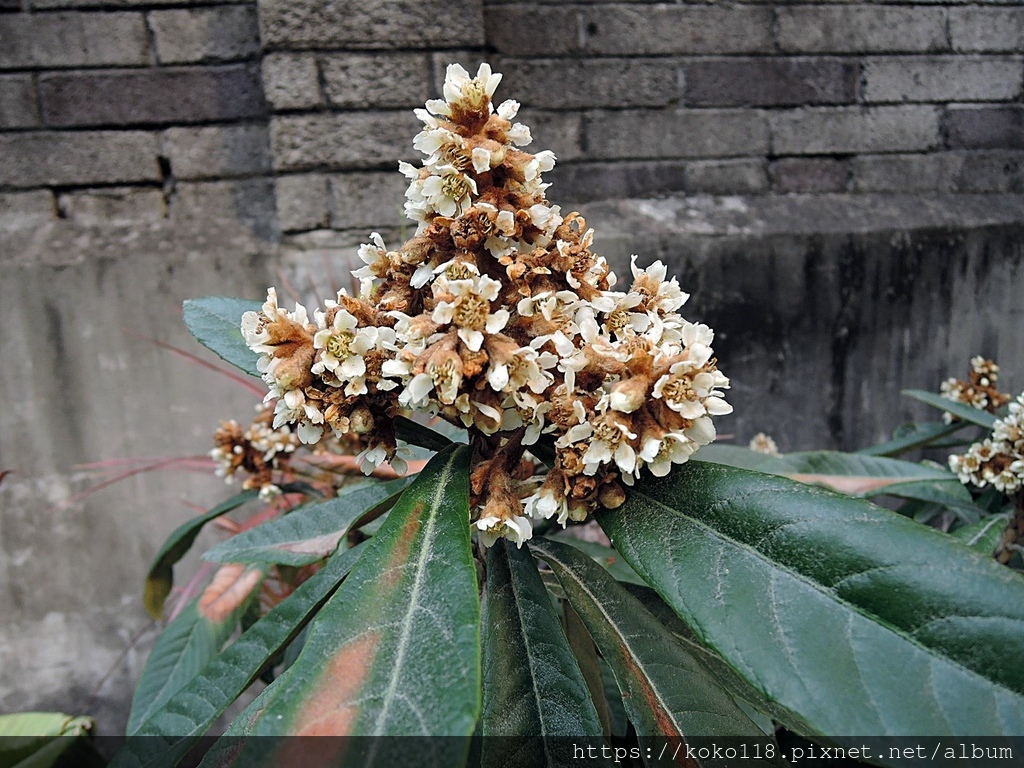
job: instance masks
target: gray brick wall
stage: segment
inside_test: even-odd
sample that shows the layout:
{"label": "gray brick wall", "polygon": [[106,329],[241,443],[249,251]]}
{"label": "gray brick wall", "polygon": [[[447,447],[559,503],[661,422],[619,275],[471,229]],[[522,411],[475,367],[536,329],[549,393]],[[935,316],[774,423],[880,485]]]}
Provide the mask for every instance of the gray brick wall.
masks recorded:
{"label": "gray brick wall", "polygon": [[457,60],[472,70],[484,59],[506,75],[498,95],[519,100],[539,146],[558,155],[552,198],[573,202],[625,196],[674,194],[927,193],[1015,191],[1024,185],[1024,10],[1020,0],[745,0],[654,2],[647,0],[241,0],[0,0],[0,195],[20,190],[51,194],[51,210],[81,219],[128,216],[134,206],[80,202],[77,196],[110,186],[115,200],[127,186],[164,195],[164,216],[188,199],[189,185],[262,180],[276,202],[276,222],[286,234],[318,229],[359,230],[397,227],[404,182],[393,170],[397,160],[416,158],[409,139],[419,126],[410,109],[440,94],[445,64]]}
{"label": "gray brick wall", "polygon": [[[189,203],[192,182],[263,178],[271,174],[269,113],[261,77],[262,48],[255,1],[205,0],[0,0],[0,205],[47,200],[24,216],[35,222],[41,214],[70,226],[121,225],[179,218],[174,208]],[[229,208],[218,214],[238,218],[238,211]],[[267,199],[274,200],[266,179]]]}

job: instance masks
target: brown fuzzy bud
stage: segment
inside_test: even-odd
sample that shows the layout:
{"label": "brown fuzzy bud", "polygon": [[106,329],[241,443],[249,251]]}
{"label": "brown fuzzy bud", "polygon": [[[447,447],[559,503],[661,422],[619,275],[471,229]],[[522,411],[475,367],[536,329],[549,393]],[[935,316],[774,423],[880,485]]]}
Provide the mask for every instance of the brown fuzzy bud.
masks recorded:
{"label": "brown fuzzy bud", "polygon": [[607,509],[615,509],[622,505],[626,499],[626,492],[619,483],[614,481],[605,485],[600,489],[598,497],[600,504]]}

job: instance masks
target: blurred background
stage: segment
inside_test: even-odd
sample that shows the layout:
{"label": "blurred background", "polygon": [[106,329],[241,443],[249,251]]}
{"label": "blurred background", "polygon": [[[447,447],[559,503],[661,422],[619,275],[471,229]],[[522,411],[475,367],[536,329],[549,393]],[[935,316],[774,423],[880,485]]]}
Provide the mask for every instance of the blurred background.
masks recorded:
{"label": "blurred background", "polygon": [[926,2],[497,2],[471,0],[0,0],[0,471],[11,470],[0,487],[0,712],[48,709],[95,715],[103,735],[123,730],[133,686],[156,630],[141,608],[141,583],[150,559],[172,528],[227,495],[219,480],[183,469],[143,473],[83,498],[83,490],[131,466],[116,459],[204,455],[220,418],[248,421],[257,398],[224,377],[182,359],[158,343],[206,356],[180,323],[181,300],[214,293],[262,300],[270,283],[306,297],[346,283],[357,245],[376,229],[395,248],[403,238],[401,160],[415,161],[413,108],[439,94],[446,64],[458,61],[473,72],[484,59],[505,76],[495,98],[517,98],[539,148],[557,153],[548,198],[565,212],[578,208],[596,230],[595,248],[625,277],[634,252],[642,266],[662,258],[693,295],[683,314],[714,326],[720,367],[732,378],[735,415],[720,421],[725,441],[744,445],[759,430],[772,434],[783,451],[866,446],[921,411],[898,394],[904,386],[935,390],[946,376],[966,377],[969,357],[979,353],[1002,363],[1004,390],[1024,387],[1024,102],[1024,7],[1020,2],[937,0]]}

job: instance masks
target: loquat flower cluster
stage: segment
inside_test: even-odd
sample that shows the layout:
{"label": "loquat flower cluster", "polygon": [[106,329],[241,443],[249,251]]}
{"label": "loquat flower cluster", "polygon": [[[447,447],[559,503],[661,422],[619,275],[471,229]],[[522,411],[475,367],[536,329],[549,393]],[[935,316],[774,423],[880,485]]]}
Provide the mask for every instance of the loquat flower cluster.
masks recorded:
{"label": "loquat flower cluster", "polygon": [[982,488],[989,485],[1006,494],[1016,493],[1024,487],[1024,392],[1009,407],[1009,415],[995,421],[991,437],[971,445],[965,455],[954,455],[949,457],[949,465],[952,471],[957,474],[962,483]]}
{"label": "loquat flower cluster", "polygon": [[[605,259],[593,252],[593,232],[578,213],[563,214],[546,199],[542,174],[555,166],[552,152],[529,153],[530,129],[515,121],[520,104],[511,99],[493,107],[492,97],[502,77],[483,63],[474,77],[457,64],[448,67],[442,96],[415,112],[424,125],[412,143],[426,157],[419,168],[403,162],[399,169],[409,180],[404,210],[418,226],[413,238],[391,251],[376,232],[357,252],[364,266],[352,273],[361,284],[356,296],[343,291],[310,316],[301,304],[287,312],[271,288],[261,311],[246,313],[241,324],[246,343],[256,352],[274,411],[273,428],[293,424],[300,441],[311,445],[331,434],[358,440],[364,472],[385,461],[402,463],[394,419],[405,411],[426,411],[468,430],[475,453],[471,483],[476,527],[486,545],[503,535],[522,545],[536,520],[580,521],[599,506],[618,507],[643,469],[661,477],[716,437],[712,417],[732,411],[722,395],[729,381],[716,367],[710,327],[685,320],[678,312],[688,297],[659,261],[642,270],[633,258],[631,286],[621,292]],[[546,476],[539,477],[523,453],[543,438],[554,443],[554,462]]]}
{"label": "loquat flower cluster", "polygon": [[[1008,395],[999,391],[997,387],[999,367],[996,363],[981,356],[974,356],[970,362],[969,380],[965,382],[951,377],[940,385],[940,393],[942,397],[993,413],[1012,398]],[[947,412],[942,415],[946,424],[952,423],[954,419],[953,415]]]}
{"label": "loquat flower cluster", "polygon": [[208,455],[217,463],[216,474],[230,484],[240,475],[245,475],[242,485],[243,489],[258,489],[262,498],[269,500],[281,492],[274,482],[275,471],[287,470],[290,457],[301,444],[297,436],[287,425],[271,426],[274,418],[273,410],[261,405],[252,423],[245,429],[235,420],[222,422],[214,434],[214,447]]}

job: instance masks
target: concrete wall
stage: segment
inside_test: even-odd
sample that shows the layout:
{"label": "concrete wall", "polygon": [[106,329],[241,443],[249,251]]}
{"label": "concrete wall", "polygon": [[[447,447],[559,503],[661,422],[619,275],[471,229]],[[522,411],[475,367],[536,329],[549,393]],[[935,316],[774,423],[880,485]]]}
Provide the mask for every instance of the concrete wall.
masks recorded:
{"label": "concrete wall", "polygon": [[371,228],[395,245],[401,236],[404,183],[395,162],[414,159],[412,108],[439,93],[446,63],[489,61],[506,75],[498,96],[521,100],[538,148],[553,148],[559,158],[549,196],[566,209],[577,202],[598,232],[597,247],[625,271],[629,253],[667,260],[693,294],[687,313],[719,328],[719,358],[734,382],[735,417],[723,427],[742,442],[759,429],[774,433],[784,449],[862,446],[916,411],[894,395],[901,386],[935,387],[977,353],[998,356],[1011,388],[1024,387],[1019,323],[1024,215],[1024,9],[1018,1],[573,3],[412,0],[0,0],[0,394],[0,469],[14,469],[0,487],[0,711],[46,708],[96,713],[106,734],[122,729],[131,690],[153,634],[139,604],[142,575],[164,536],[200,506],[222,499],[223,486],[197,474],[145,474],[80,501],[68,501],[99,478],[80,463],[126,457],[203,454],[218,418],[246,418],[253,399],[226,380],[178,359],[141,336],[198,351],[179,322],[182,299],[216,293],[260,298],[268,284],[327,285],[340,279]]}

